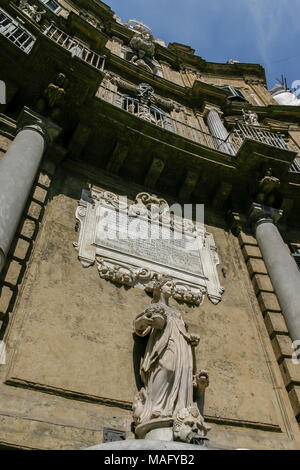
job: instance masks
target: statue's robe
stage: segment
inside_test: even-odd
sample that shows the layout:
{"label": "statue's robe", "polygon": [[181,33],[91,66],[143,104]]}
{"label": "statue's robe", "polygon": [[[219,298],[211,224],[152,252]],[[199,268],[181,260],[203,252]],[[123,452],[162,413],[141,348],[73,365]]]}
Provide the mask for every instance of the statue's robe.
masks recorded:
{"label": "statue's robe", "polygon": [[149,327],[142,331],[136,331],[137,335],[144,336],[151,331],[143,359],[142,359],[140,371],[145,390],[145,401],[142,412],[140,416],[140,424],[147,422],[154,419],[165,418],[174,418],[179,410],[191,406],[193,402],[193,388],[192,384],[193,362],[192,351],[190,343],[190,336],[188,333],[184,322],[179,311],[162,304],[166,313],[166,319],[163,329],[150,329]]}

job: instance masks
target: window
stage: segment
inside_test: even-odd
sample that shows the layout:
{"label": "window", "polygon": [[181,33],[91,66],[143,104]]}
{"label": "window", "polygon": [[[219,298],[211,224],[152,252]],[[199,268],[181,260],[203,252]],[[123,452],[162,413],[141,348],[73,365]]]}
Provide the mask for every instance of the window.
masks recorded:
{"label": "window", "polygon": [[149,122],[172,132],[174,132],[172,121],[169,115],[161,109],[153,104],[149,106],[142,103],[136,98],[129,95],[121,95],[117,94],[115,100],[114,104],[119,107],[130,113],[135,115]]}
{"label": "window", "polygon": [[14,19],[8,15],[5,11],[0,8],[0,33],[5,37],[12,42],[26,53],[30,52],[35,42],[35,37],[30,34],[27,30]]}
{"label": "window", "polygon": [[232,86],[226,85],[222,86],[221,87],[221,88],[229,92],[230,94],[228,97],[229,100],[234,101],[239,101],[246,102],[248,101],[245,96],[239,89]]}
{"label": "window", "polygon": [[52,11],[53,13],[58,14],[61,10],[61,8],[59,4],[54,0],[40,0],[41,4],[42,3]]}

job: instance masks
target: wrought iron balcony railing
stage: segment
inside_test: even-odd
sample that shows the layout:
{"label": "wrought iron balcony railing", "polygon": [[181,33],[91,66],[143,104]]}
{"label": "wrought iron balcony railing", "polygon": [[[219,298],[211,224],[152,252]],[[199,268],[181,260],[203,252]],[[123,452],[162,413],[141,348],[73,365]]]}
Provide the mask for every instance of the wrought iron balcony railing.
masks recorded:
{"label": "wrought iron balcony railing", "polygon": [[290,170],[290,171],[294,173],[300,173],[300,160],[297,158],[296,157],[291,165]]}
{"label": "wrought iron balcony railing", "polygon": [[36,38],[24,28],[22,24],[21,24],[9,15],[0,7],[0,34],[13,43],[19,48],[28,54],[31,50],[36,40]]}
{"label": "wrought iron balcony railing", "polygon": [[290,150],[289,146],[286,140],[284,135],[268,131],[256,126],[245,124],[239,122],[236,126],[231,132],[226,140],[229,141],[234,148],[236,153],[237,153],[245,139],[249,139],[273,146],[279,148],[286,150]]}
{"label": "wrought iron balcony railing", "polygon": [[62,30],[58,29],[54,23],[53,23],[44,31],[44,35],[48,37],[59,45],[63,48],[70,52],[73,57],[78,57],[85,62],[91,66],[103,72],[106,56],[102,56],[98,54],[82,44],[78,41],[74,39]]}

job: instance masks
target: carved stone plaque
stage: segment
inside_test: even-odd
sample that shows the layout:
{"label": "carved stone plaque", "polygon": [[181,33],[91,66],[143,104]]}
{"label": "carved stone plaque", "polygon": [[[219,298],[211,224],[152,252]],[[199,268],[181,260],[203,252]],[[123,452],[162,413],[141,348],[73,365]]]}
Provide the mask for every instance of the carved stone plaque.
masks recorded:
{"label": "carved stone plaque", "polygon": [[200,305],[206,292],[213,303],[220,301],[223,290],[219,283],[216,266],[219,262],[217,252],[212,235],[206,232],[204,226],[178,216],[171,216],[170,209],[166,201],[145,193],[138,194],[135,203],[129,204],[126,199],[109,192],[102,191],[92,188],[90,192],[83,190],[76,216],[80,223],[80,233],[78,243],[74,244],[79,252],[79,258],[84,267],[91,266],[96,262],[100,277],[114,282],[132,287],[139,287],[151,292],[155,280],[164,275],[171,277],[175,282],[174,298],[191,304]]}
{"label": "carved stone plaque", "polygon": [[170,231],[168,227],[161,226],[146,219],[141,219],[130,215],[123,217],[113,209],[100,206],[97,213],[96,240],[96,245],[136,258],[136,262],[143,267],[146,261],[163,267],[181,271],[184,266],[186,271],[197,276],[203,275],[203,271],[197,237],[196,238],[190,234],[183,235],[175,231]]}

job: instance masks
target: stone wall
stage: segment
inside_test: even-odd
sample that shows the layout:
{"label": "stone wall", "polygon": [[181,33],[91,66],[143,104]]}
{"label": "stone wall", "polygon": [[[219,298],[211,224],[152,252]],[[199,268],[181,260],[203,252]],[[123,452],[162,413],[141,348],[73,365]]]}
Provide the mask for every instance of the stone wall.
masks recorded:
{"label": "stone wall", "polygon": [[[27,448],[82,448],[101,442],[103,427],[125,430],[129,439],[134,437],[131,431],[131,403],[136,390],[136,380],[134,372],[134,342],[132,334],[132,320],[151,300],[142,290],[119,287],[100,278],[95,267],[82,268],[73,245],[79,235],[75,231],[75,212],[82,188],[87,188],[89,183],[134,198],[143,188],[115,179],[86,166],[84,170],[73,161],[59,169],[51,182],[52,175],[41,171],[26,213],[26,236],[21,235],[22,246],[12,256],[3,284],[14,292],[13,284],[18,286],[18,294],[8,310],[10,318],[3,337],[7,347],[7,364],[0,366],[0,417],[4,424],[0,428],[0,443]],[[201,307],[179,306],[191,331],[201,335],[201,340],[197,352],[198,367],[210,370],[211,384],[207,392],[205,413],[207,421],[212,424],[211,444],[234,447],[265,448],[295,448],[297,429],[290,402],[274,355],[236,238],[228,232],[223,220],[207,210],[205,227],[214,234],[221,262],[219,275],[225,290],[223,300],[216,307],[207,298]],[[16,269],[20,266],[23,273],[19,279]],[[36,234],[32,222],[40,227]],[[41,212],[29,208],[37,205]],[[29,225],[33,231],[30,240]]]}

